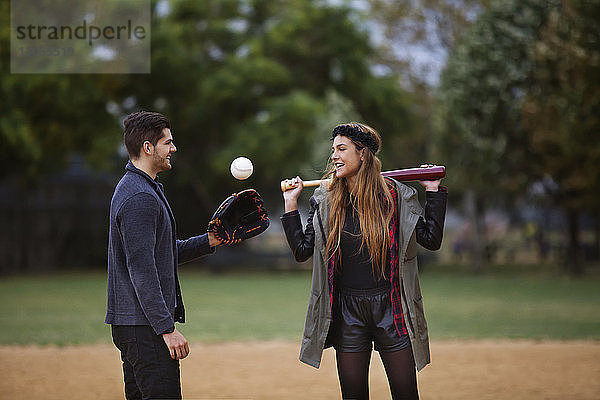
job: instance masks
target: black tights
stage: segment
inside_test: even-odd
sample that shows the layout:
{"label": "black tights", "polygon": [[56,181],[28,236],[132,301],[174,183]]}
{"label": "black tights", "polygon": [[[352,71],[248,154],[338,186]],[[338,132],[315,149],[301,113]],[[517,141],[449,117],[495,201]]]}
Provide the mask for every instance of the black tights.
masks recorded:
{"label": "black tights", "polygon": [[[371,351],[354,353],[337,351],[336,354],[338,373],[342,394],[343,400],[367,400],[369,397],[369,389],[368,380]],[[407,400],[413,400],[418,399],[418,394],[415,368],[411,348],[409,348],[387,353],[380,353],[389,383],[391,393],[394,400],[406,399]]]}

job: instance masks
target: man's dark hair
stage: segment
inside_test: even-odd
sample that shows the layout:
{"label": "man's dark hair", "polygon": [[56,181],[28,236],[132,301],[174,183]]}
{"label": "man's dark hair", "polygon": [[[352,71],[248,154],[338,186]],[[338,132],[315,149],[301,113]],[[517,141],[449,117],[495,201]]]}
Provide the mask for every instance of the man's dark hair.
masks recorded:
{"label": "man's dark hair", "polygon": [[124,121],[124,143],[131,158],[135,159],[139,158],[141,149],[144,142],[148,141],[154,145],[156,145],[158,141],[163,135],[163,131],[166,127],[170,129],[170,124],[166,117],[159,113],[143,111],[139,111],[128,115]]}

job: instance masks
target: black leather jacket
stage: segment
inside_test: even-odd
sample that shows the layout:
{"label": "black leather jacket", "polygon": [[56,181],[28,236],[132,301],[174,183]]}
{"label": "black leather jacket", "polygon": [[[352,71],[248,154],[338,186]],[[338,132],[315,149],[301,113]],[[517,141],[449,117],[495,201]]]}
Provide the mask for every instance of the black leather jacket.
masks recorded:
{"label": "black leather jacket", "polygon": [[[442,241],[447,199],[447,191],[445,187],[440,186],[438,192],[426,191],[426,201],[424,211],[424,217],[420,217],[415,228],[416,239],[419,244],[429,250],[437,250],[440,248]],[[288,244],[294,255],[296,261],[301,262],[308,260],[312,256],[314,249],[314,219],[316,216],[318,224],[323,225],[318,214],[316,201],[312,197],[310,203],[311,207],[305,230],[303,231],[299,212],[296,210],[286,213],[281,216],[281,220]]]}

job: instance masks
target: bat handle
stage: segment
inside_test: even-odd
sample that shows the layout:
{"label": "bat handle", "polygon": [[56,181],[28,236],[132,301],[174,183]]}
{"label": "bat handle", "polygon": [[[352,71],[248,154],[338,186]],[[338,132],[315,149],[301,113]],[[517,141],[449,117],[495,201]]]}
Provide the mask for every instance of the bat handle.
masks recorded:
{"label": "bat handle", "polygon": [[[289,180],[283,180],[280,185],[281,187],[282,192],[296,188],[297,186],[290,183],[289,184]],[[303,186],[305,187],[309,187],[318,186],[324,181],[328,181],[326,180],[306,180],[308,181],[303,181]]]}

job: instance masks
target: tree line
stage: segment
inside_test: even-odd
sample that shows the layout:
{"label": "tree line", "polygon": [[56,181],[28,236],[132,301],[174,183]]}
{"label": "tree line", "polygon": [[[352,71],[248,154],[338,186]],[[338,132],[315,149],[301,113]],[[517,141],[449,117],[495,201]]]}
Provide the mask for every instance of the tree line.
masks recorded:
{"label": "tree line", "polygon": [[[73,153],[81,154],[93,169],[121,174],[124,163],[121,120],[127,113],[142,109],[161,111],[171,120],[178,151],[174,170],[164,176],[177,215],[185,215],[178,226],[182,233],[197,233],[224,195],[248,185],[258,188],[274,211],[279,207],[278,181],[287,176],[320,177],[329,153],[329,132],[336,123],[358,119],[378,129],[384,139],[383,162],[387,169],[415,166],[427,159],[447,166],[453,199],[470,201],[474,226],[480,230],[483,210],[500,202],[509,208],[525,197],[532,183],[544,183],[544,200],[562,208],[569,217],[569,258],[573,273],[580,273],[577,220],[583,210],[599,215],[591,189],[598,181],[599,70],[600,44],[596,22],[600,16],[599,1],[510,0],[505,2],[428,0],[423,2],[370,0],[363,7],[312,0],[242,0],[170,1],[168,13],[157,13],[157,2],[153,2],[151,74],[115,75],[22,75],[9,73],[10,45],[9,0],[0,1],[2,56],[0,139],[0,180],[15,182],[24,197],[44,175],[64,169]],[[447,58],[439,83],[428,83],[400,49],[402,43],[440,48]],[[240,154],[253,160],[256,169],[249,181],[240,184],[229,176],[229,162]],[[472,264],[482,267],[485,238],[482,230],[473,249]],[[380,42],[373,40],[373,29],[383,32]]]}

